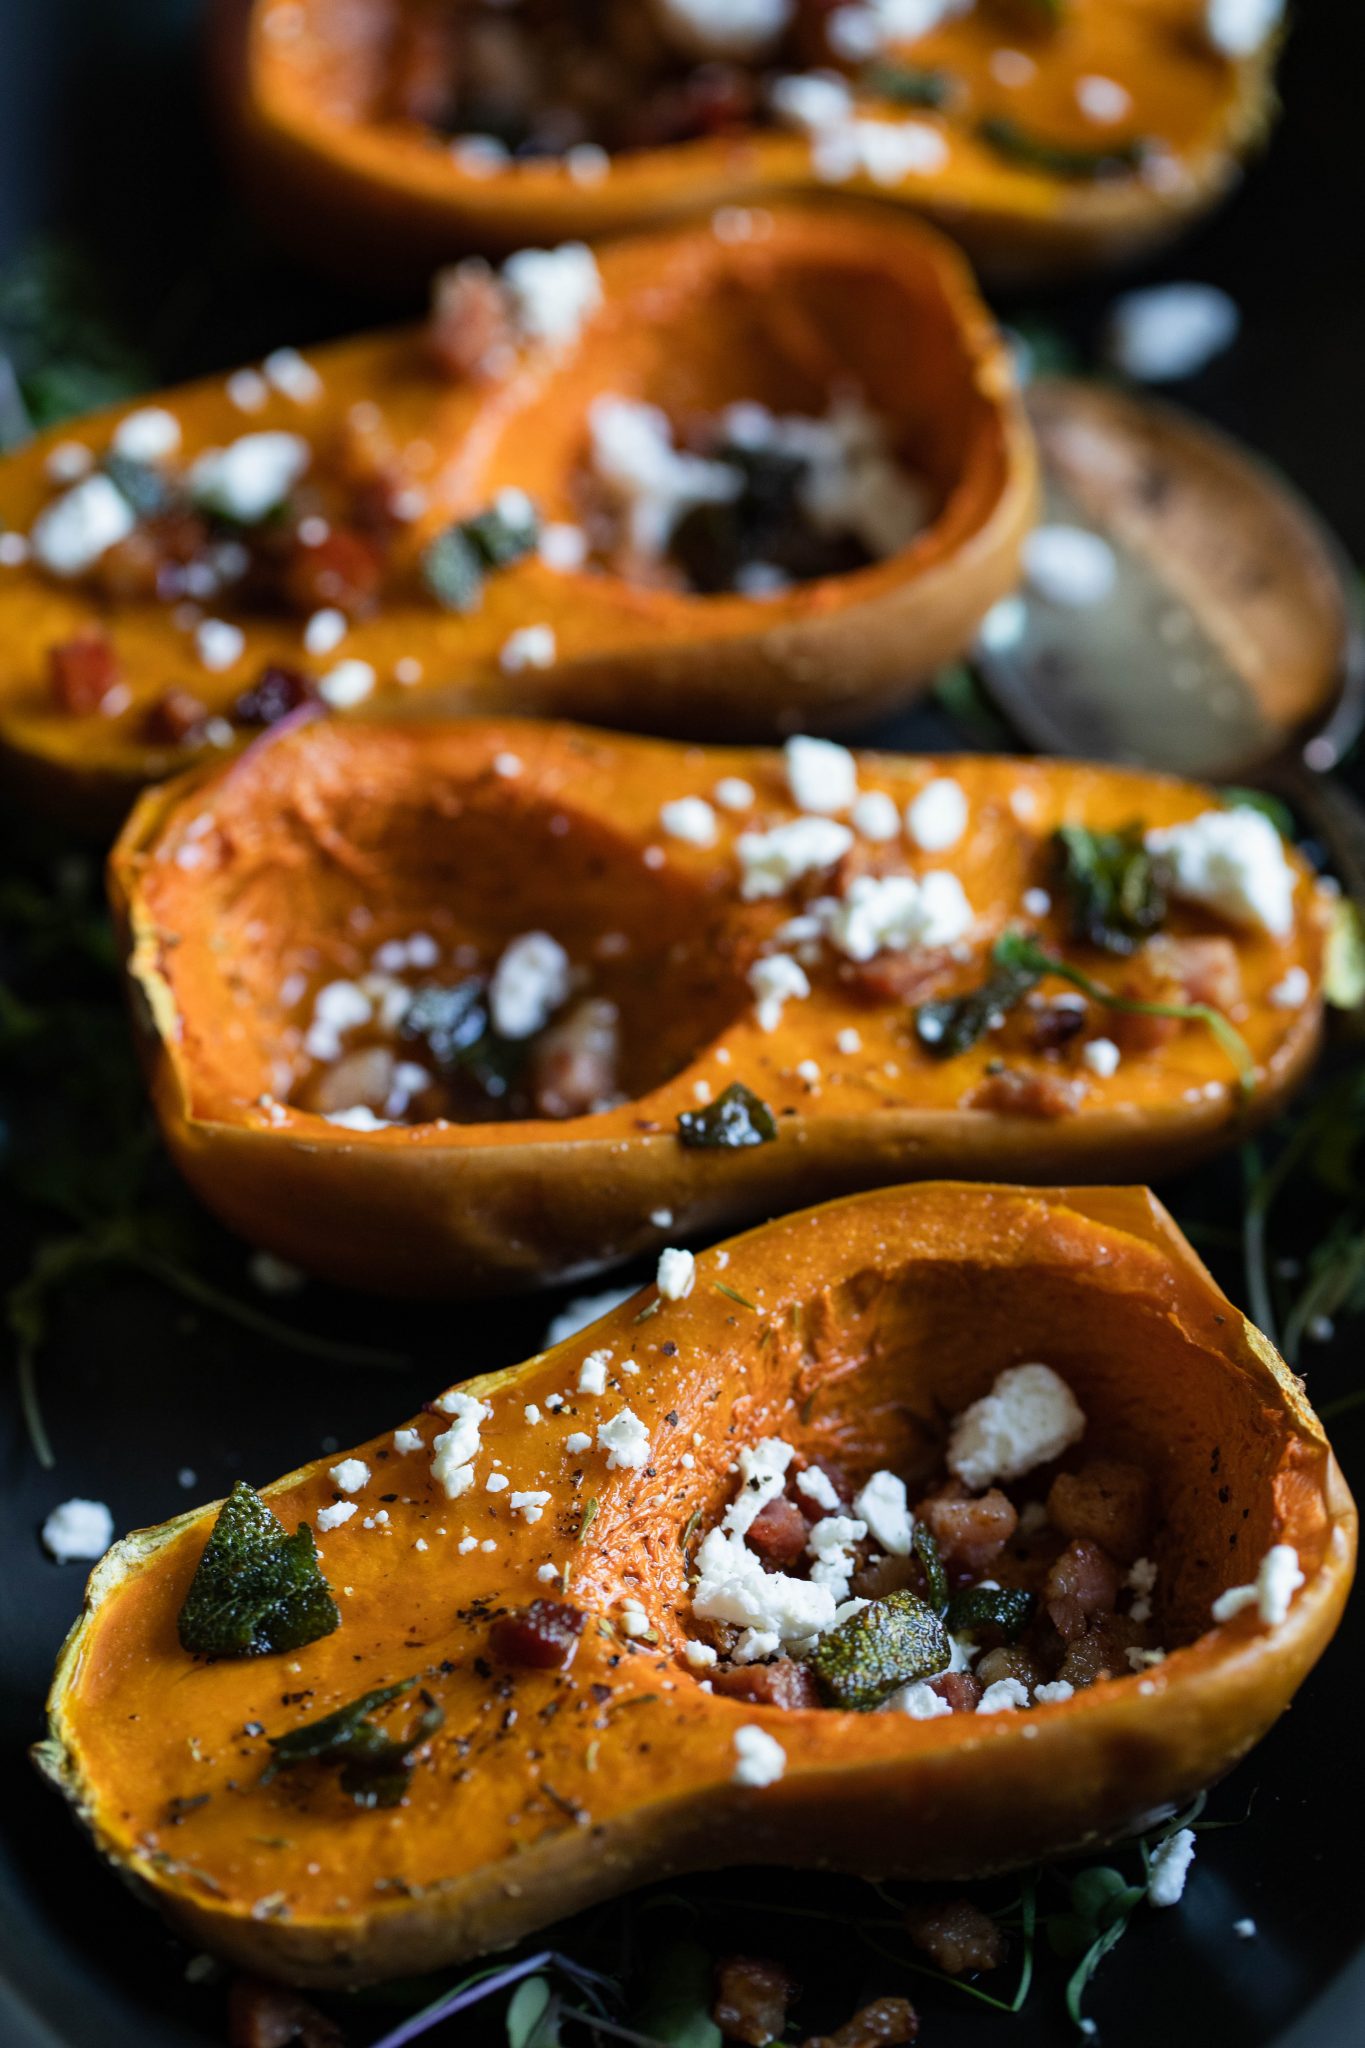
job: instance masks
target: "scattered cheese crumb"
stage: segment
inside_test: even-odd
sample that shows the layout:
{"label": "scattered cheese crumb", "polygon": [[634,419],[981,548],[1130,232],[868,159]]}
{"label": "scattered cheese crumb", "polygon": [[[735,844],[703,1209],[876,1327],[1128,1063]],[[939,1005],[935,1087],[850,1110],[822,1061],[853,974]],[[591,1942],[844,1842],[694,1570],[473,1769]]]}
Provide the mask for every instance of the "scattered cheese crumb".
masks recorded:
{"label": "scattered cheese crumb", "polygon": [[780,1780],[786,1769],[786,1753],[777,1740],[756,1724],[745,1724],[736,1730],[733,1740],[737,1760],[731,1780],[740,1785],[758,1788],[765,1787]]}
{"label": "scattered cheese crumb", "polygon": [[489,1006],[494,1027],[502,1037],[518,1041],[530,1038],[540,1031],[566,999],[570,988],[570,961],[562,946],[546,932],[532,931],[512,940],[500,957],[489,985]]}
{"label": "scattered cheese crumb", "polygon": [[1121,1061],[1120,1049],[1113,1040],[1102,1037],[1086,1042],[1081,1053],[1082,1063],[1099,1078],[1110,1078],[1117,1070]]}
{"label": "scattered cheese crumb", "polygon": [[424,1441],[420,1431],[414,1427],[402,1427],[395,1430],[393,1436],[393,1447],[399,1455],[410,1455],[422,1450]]}
{"label": "scattered cheese crumb", "polygon": [[548,624],[541,623],[522,627],[513,632],[503,645],[499,655],[499,665],[504,674],[517,674],[529,669],[549,669],[557,659],[557,643],[554,629]]}
{"label": "scattered cheese crumb", "polygon": [[321,1533],[328,1533],[348,1521],[357,1511],[354,1502],[341,1502],[322,1507],[316,1517],[316,1526]]}
{"label": "scattered cheese crumb", "polygon": [[648,1429],[629,1407],[624,1407],[616,1416],[598,1427],[597,1438],[599,1446],[608,1452],[608,1469],[640,1469],[648,1459],[650,1442]]}
{"label": "scattered cheese crumb", "polygon": [[692,1293],[695,1277],[695,1261],[692,1252],[684,1249],[666,1248],[659,1255],[656,1278],[659,1295],[665,1300],[674,1301],[683,1299]]}
{"label": "scattered cheese crumb", "polygon": [[320,679],[317,692],[332,709],[348,709],[365,700],[373,691],[377,682],[376,671],[372,665],[359,659],[348,659],[337,664]]}
{"label": "scattered cheese crumb", "polygon": [[74,1496],[49,1512],[42,1526],[41,1536],[44,1547],[57,1562],[94,1561],[103,1556],[113,1541],[114,1526],[111,1510],[102,1502]]}
{"label": "scattered cheese crumb", "polygon": [[1289,936],[1294,924],[1293,896],[1297,880],[1278,830],[1262,812],[1245,805],[1205,812],[1184,824],[1147,832],[1147,848],[1164,856],[1171,869],[1171,887],[1176,894],[1203,905],[1236,924],[1265,930],[1279,939]]}
{"label": "scattered cheese crumb", "polygon": [[606,1391],[607,1368],[611,1359],[610,1351],[604,1349],[591,1352],[581,1365],[577,1384],[577,1391],[584,1394],[601,1395]]}
{"label": "scattered cheese crumb", "polygon": [[958,843],[966,828],[968,820],[967,800],[960,784],[951,778],[939,777],[930,781],[908,805],[906,813],[906,831],[912,843],[924,851],[934,853],[945,851]]}
{"label": "scattered cheese crumb", "polygon": [[1261,1622],[1268,1627],[1277,1627],[1287,1619],[1294,1593],[1305,1584],[1305,1576],[1300,1567],[1297,1551],[1289,1545],[1279,1544],[1271,1547],[1263,1558],[1254,1583],[1228,1589],[1212,1603],[1212,1618],[1217,1623],[1225,1623],[1247,1607],[1256,1606]]}
{"label": "scattered cheese crumb", "polygon": [[785,743],[784,758],[788,787],[793,800],[801,811],[808,814],[825,815],[849,810],[857,797],[857,763],[849,749],[830,740],[796,735]]}
{"label": "scattered cheese crumb", "polygon": [[996,1377],[990,1393],[968,1407],[953,1423],[946,1456],[949,1469],[970,1488],[983,1489],[997,1480],[1014,1480],[1056,1457],[1080,1439],[1086,1429],[1085,1417],[1066,1382],[1046,1364],[1028,1362],[1006,1370]]}
{"label": "scattered cheese crumb", "polygon": [[976,1712],[988,1714],[1025,1708],[1030,1704],[1028,1690],[1019,1680],[1007,1677],[987,1686],[981,1696]]}
{"label": "scattered cheese crumb", "polygon": [[683,1646],[684,1659],[693,1670],[702,1670],[714,1666],[718,1660],[718,1654],[714,1647],[703,1641],[696,1639],[687,1639]]}
{"label": "scattered cheese crumb", "polygon": [[723,809],[732,812],[740,812],[752,809],[756,801],[755,791],[749,782],[739,777],[723,777],[715,786],[712,793],[714,802]]}
{"label": "scattered cheese crumb", "polygon": [[1109,360],[1129,377],[1148,383],[1174,382],[1193,376],[1236,340],[1241,318],[1235,302],[1221,289],[1204,283],[1172,282],[1121,295],[1110,311],[1105,346]]}
{"label": "scattered cheese crumb", "polygon": [[900,814],[893,798],[884,791],[866,791],[857,796],[850,813],[852,825],[859,835],[875,843],[885,843],[898,838],[901,828]]}
{"label": "scattered cheese crumb", "polygon": [[1148,1880],[1147,1897],[1153,1907],[1168,1907],[1177,1903],[1183,1894],[1189,1871],[1195,1856],[1196,1838],[1193,1829],[1183,1827],[1159,1844],[1152,1853]]}
{"label": "scattered cheese crumb", "polygon": [[356,1493],[372,1478],[370,1467],[360,1458],[348,1457],[329,1469],[329,1477],[339,1490],[345,1493]]}
{"label": "scattered cheese crumb", "polygon": [[704,848],[714,845],[718,835],[718,822],[712,806],[702,797],[688,796],[663,804],[659,816],[660,826],[666,835],[681,842]]}

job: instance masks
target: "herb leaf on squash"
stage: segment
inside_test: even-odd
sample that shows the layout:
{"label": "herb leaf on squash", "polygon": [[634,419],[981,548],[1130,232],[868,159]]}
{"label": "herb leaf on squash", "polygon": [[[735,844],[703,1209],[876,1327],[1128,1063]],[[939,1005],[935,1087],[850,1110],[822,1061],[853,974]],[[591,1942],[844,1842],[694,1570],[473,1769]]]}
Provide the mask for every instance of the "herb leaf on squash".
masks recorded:
{"label": "herb leaf on squash", "polygon": [[340,1625],[340,1614],[319,1564],[311,1530],[304,1523],[290,1536],[249,1484],[239,1481],[218,1515],[178,1617],[179,1641],[188,1653],[215,1658],[240,1658],[296,1649],[328,1635]]}

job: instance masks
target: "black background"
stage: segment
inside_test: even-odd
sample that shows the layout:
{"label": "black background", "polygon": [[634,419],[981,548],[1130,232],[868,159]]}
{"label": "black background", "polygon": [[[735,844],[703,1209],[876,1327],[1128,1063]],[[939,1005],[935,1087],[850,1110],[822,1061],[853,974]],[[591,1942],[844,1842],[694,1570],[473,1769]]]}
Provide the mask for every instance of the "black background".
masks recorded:
{"label": "black background", "polygon": [[[42,1370],[58,1470],[40,1474],[11,1415],[0,1423],[0,2048],[161,2048],[222,2040],[221,1991],[184,1985],[184,1954],[99,1866],[25,1762],[55,1649],[80,1600],[80,1568],[52,1565],[36,1541],[45,1512],[73,1492],[108,1500],[118,1529],[155,1522],[246,1477],[256,1482],[385,1425],[451,1378],[513,1361],[538,1347],[553,1300],[530,1298],[471,1313],[353,1302],[312,1287],[289,1312],[314,1327],[403,1349],[416,1363],[402,1378],[316,1365],[187,1313],[158,1290],[127,1280],[72,1290]],[[0,264],[37,236],[71,232],[99,258],[111,302],[165,379],[235,364],[285,340],[302,344],[404,311],[318,282],[273,252],[223,188],[203,110],[192,0],[0,0]],[[1247,1823],[1202,1836],[1195,1877],[1177,1912],[1143,1915],[1105,1968],[1089,2004],[1110,2048],[1152,2039],[1349,2048],[1365,2040],[1365,1974],[1339,1975],[1365,1931],[1357,1698],[1364,1641],[1358,1603],[1324,1668],[1267,1743],[1216,1795],[1212,1812]],[[1238,346],[1178,394],[1277,462],[1329,516],[1357,561],[1365,559],[1365,16],[1355,0],[1312,0],[1300,7],[1281,69],[1285,117],[1229,207],[1146,274],[1219,282],[1243,308]],[[1073,2041],[1054,1983],[1045,1985],[1022,2018],[1006,2018],[917,1986],[927,2048]],[[1095,281],[1001,309],[1057,320],[1084,351],[1114,288]],[[1219,1169],[1163,1191],[1178,1215],[1236,1220],[1236,1179]],[[1309,1389],[1321,1403],[1353,1385],[1359,1346],[1348,1337],[1314,1361]],[[908,747],[961,744],[940,713],[922,710],[876,737]],[[1338,1432],[1347,1472],[1365,1489],[1365,1428],[1358,1408]],[[214,1239],[219,1280],[245,1291],[242,1250]],[[786,1879],[728,1879],[730,1895],[779,1896]],[[384,2014],[373,2007],[348,2022],[357,2048],[383,2030]],[[1237,1941],[1231,1923],[1246,1914],[1259,1923],[1257,1942]],[[182,1466],[198,1473],[192,1493],[177,1484]]]}

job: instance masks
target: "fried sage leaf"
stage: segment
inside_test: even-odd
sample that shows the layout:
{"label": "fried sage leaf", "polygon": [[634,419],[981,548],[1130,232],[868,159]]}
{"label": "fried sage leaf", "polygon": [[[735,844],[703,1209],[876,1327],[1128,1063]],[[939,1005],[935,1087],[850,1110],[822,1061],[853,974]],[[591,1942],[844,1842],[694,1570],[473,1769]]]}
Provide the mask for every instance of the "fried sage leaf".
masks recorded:
{"label": "fried sage leaf", "polygon": [[1092,149],[1063,144],[1037,134],[1007,116],[990,116],[980,123],[978,132],[982,140],[1001,155],[1017,163],[1060,179],[1099,179],[1129,175],[1142,166],[1150,145],[1142,138]]}
{"label": "fried sage leaf", "polygon": [[443,1724],[444,1710],[423,1691],[419,1696],[424,1709],[405,1736],[392,1736],[370,1718],[411,1690],[416,1681],[410,1678],[365,1694],[331,1714],[299,1726],[282,1737],[269,1737],[272,1754],[260,1781],[268,1784],[280,1771],[311,1762],[339,1765],[341,1787],[358,1805],[369,1808],[400,1804],[410,1782],[414,1755],[421,1744]]}
{"label": "fried sage leaf", "polygon": [[330,1634],[341,1624],[339,1611],[319,1565],[311,1530],[304,1523],[290,1536],[249,1484],[239,1481],[220,1511],[190,1585],[177,1624],[181,1646],[192,1654],[216,1658],[247,1657],[294,1650]]}
{"label": "fried sage leaf", "polygon": [[536,545],[539,535],[539,522],[529,500],[522,501],[519,493],[505,493],[494,505],[465,520],[451,524],[433,539],[422,554],[421,571],[425,586],[443,607],[466,615],[478,611],[487,574],[524,558]]}
{"label": "fried sage leaf", "polygon": [[1028,1624],[1035,1605],[1033,1594],[1018,1588],[974,1586],[962,1589],[953,1594],[947,1609],[947,1626],[952,1634],[971,1633],[986,1627],[994,1628],[1008,1644],[1018,1641]]}
{"label": "fried sage leaf", "polygon": [[927,1602],[909,1590],[900,1590],[874,1602],[822,1636],[807,1661],[831,1706],[871,1712],[901,1686],[930,1677],[948,1668],[952,1650],[942,1622]]}
{"label": "fried sage leaf", "polygon": [[777,1122],[771,1109],[743,1083],[737,1082],[727,1087],[716,1099],[697,1111],[681,1111],[677,1119],[679,1140],[685,1146],[693,1148],[740,1149],[773,1142],[778,1138]]}
{"label": "fried sage leaf", "polygon": [[862,74],[860,83],[866,92],[900,105],[927,108],[943,107],[951,96],[952,82],[946,73],[886,60],[869,65]]}
{"label": "fried sage leaf", "polygon": [[942,1615],[949,1606],[949,1593],[947,1577],[937,1542],[932,1532],[923,1521],[917,1519],[914,1524],[911,1542],[912,1552],[918,1561],[924,1575],[929,1603],[937,1614]]}
{"label": "fried sage leaf", "polygon": [[960,996],[928,1002],[918,1007],[915,1017],[916,1036],[922,1048],[937,1058],[951,1058],[971,1048],[999,1018],[1015,1007],[1042,980],[1041,972],[1035,965],[1016,956],[1012,944],[1013,935],[1006,934],[992,950],[992,975],[978,988]]}
{"label": "fried sage leaf", "polygon": [[1167,865],[1147,850],[1140,825],[1109,833],[1091,832],[1081,826],[1060,826],[1054,837],[1060,881],[1068,904],[1071,935],[1075,940],[1115,954],[1128,955],[1165,922],[1168,902]]}

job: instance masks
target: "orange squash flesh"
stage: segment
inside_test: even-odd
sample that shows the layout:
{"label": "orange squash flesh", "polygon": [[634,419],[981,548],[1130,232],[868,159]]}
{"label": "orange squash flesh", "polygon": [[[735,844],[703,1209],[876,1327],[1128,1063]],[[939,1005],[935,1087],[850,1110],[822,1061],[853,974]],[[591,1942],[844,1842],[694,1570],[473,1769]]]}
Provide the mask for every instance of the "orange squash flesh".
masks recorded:
{"label": "orange squash flesh", "polygon": [[[756,206],[793,193],[850,193],[917,210],[945,226],[995,275],[1012,279],[1134,257],[1167,239],[1223,196],[1272,106],[1272,45],[1234,62],[1215,52],[1203,35],[1205,0],[1068,0],[1060,26],[1049,26],[1043,9],[979,6],[904,47],[903,60],[917,70],[945,72],[955,84],[944,111],[904,110],[883,100],[860,103],[861,116],[919,123],[943,139],[942,162],[882,185],[864,172],[823,186],[806,138],[774,127],[618,155],[605,177],[585,185],[562,162],[539,157],[494,170],[462,168],[444,140],[419,125],[383,119],[378,111],[390,35],[413,1],[218,0],[213,49],[219,103],[243,179],[272,225],[311,261],[383,277],[415,274],[454,251],[613,235],[645,224],[727,205]],[[1155,168],[1103,179],[1058,176],[1007,156],[980,136],[980,123],[1003,116],[1053,145],[1087,151],[1138,140],[1158,145]],[[1077,82],[1096,76],[1122,84],[1131,109],[1113,126],[1088,119],[1077,97]],[[1023,83],[1002,81],[992,65],[1004,49],[1035,67]]]}
{"label": "orange squash flesh", "polygon": [[[58,1666],[40,1760],[103,1849],[191,1939],[250,1969],[304,1983],[352,1983],[463,1960],[643,1880],[693,1868],[772,1862],[914,1878],[966,1878],[1101,1841],[1188,1797],[1238,1761],[1281,1712],[1332,1636],[1353,1574],[1356,1510],[1299,1381],[1224,1297],[1159,1204],[1143,1189],[1033,1190],[936,1184],[868,1195],[773,1222],[699,1259],[693,1293],[641,1321],[639,1300],[527,1364],[468,1382],[489,1405],[473,1491],[447,1502],[423,1454],[398,1455],[387,1432],[358,1449],[373,1472],[348,1523],[322,1537],[323,1568],[343,1608],[340,1629],[292,1656],[201,1664],[179,1650],[175,1620],[213,1518],[206,1508],[126,1539],[98,1567]],[[705,1691],[680,1652],[695,1631],[682,1540],[694,1514],[709,1528],[732,1495],[735,1449],[773,1432],[853,1472],[932,1469],[947,1422],[1007,1365],[1037,1358],[1063,1374],[1088,1417],[1084,1449],[1140,1462],[1156,1486],[1156,1622],[1166,1661],[1031,1710],[932,1719],[758,1706]],[[445,1725],[424,1747],[402,1807],[359,1811],[325,1771],[259,1779],[272,1736],[415,1673],[445,1709]],[[568,1672],[489,1671],[488,1614],[543,1596],[542,1563],[570,1571],[569,1597],[590,1617]],[[1280,1626],[1264,1627],[1254,1608],[1213,1627],[1212,1600],[1250,1578],[1271,1543],[1293,1547],[1306,1581]],[[570,1429],[592,1430],[627,1401],[651,1433],[646,1469],[608,1471],[602,1450],[565,1454]],[[290,1529],[337,1498],[323,1459],[266,1490],[271,1509]],[[735,1785],[735,1730],[754,1723],[781,1743],[786,1773],[762,1790]],[[552,1493],[535,1526],[480,1484],[495,1457],[512,1483]],[[576,1393],[581,1360],[606,1346],[616,1363],[604,1398]],[[643,1607],[658,1640],[630,1640],[617,1626],[626,1600]],[[387,1526],[363,1524],[380,1493],[390,1502]],[[172,1828],[169,1801],[203,1799]]]}
{"label": "orange squash flesh", "polygon": [[[987,607],[1015,582],[1018,548],[1034,514],[1033,450],[1001,341],[958,254],[929,231],[887,218],[834,219],[797,209],[782,213],[763,242],[729,247],[708,229],[639,238],[602,254],[603,305],[568,350],[528,349],[495,385],[443,379],[416,328],[313,350],[323,395],[311,405],[272,391],[260,409],[244,415],[220,378],[160,397],[182,424],[181,462],[249,433],[277,429],[307,437],[323,467],[357,404],[372,405],[425,509],[396,542],[393,593],[324,660],[304,652],[304,620],[243,609],[226,596],[202,608],[246,634],[241,657],[213,673],[197,657],[191,610],[152,601],[108,606],[84,583],[61,581],[30,563],[0,568],[0,763],[27,797],[81,822],[116,823],[136,789],[185,765],[186,749],[148,743],[147,710],[170,684],[185,687],[220,715],[269,663],[320,674],[345,659],[371,664],[378,686],[363,708],[404,716],[507,709],[724,737],[847,724],[904,702],[942,662],[962,650]],[[493,575],[473,617],[446,611],[419,585],[418,557],[448,523],[484,510],[509,485],[529,492],[546,520],[576,520],[575,475],[586,453],[588,406],[603,392],[651,400],[679,419],[754,397],[780,410],[824,412],[832,389],[851,379],[887,422],[895,445],[932,486],[938,513],[909,548],[857,572],[801,584],[774,598],[681,595],[598,573],[553,571],[533,555]],[[108,628],[128,695],[117,715],[72,715],[55,703],[46,673],[50,648],[93,626]],[[127,406],[51,432],[0,463],[0,527],[26,532],[57,489],[44,472],[54,446],[76,439],[102,457]],[[547,624],[556,636],[553,664],[509,675],[499,659],[513,632]],[[415,660],[420,680],[397,680]]]}
{"label": "orange squash flesh", "polygon": [[[170,1150],[202,1198],[236,1231],[314,1273],[396,1292],[468,1294],[588,1272],[643,1250],[809,1200],[912,1177],[1102,1178],[1177,1169],[1229,1140],[1281,1103],[1309,1066],[1319,1036],[1324,903],[1300,863],[1294,931],[1283,942],[1173,903],[1169,930],[1179,938],[1219,931],[1234,941],[1244,998],[1234,1016],[1257,1066],[1255,1093],[1243,1103],[1229,1056],[1206,1028],[1189,1024],[1156,1051],[1129,1053],[1108,1079],[1088,1073],[1081,1107],[1053,1120],[969,1106],[1004,1046],[990,1035],[956,1059],[934,1059],[915,1043],[908,1000],[855,994],[829,961],[811,969],[812,993],[760,1029],[747,973],[796,906],[792,898],[740,901],[735,838],[795,816],[780,754],[625,739],[575,728],[511,722],[387,727],[321,722],[274,736],[214,778],[193,777],[144,795],[112,856],[111,884],[155,1106]],[[522,932],[548,930],[620,1009],[626,1103],[563,1121],[437,1123],[356,1132],[289,1105],[286,983],[355,977],[380,943],[421,929],[492,959]],[[1189,820],[1218,801],[1205,787],[1115,769],[984,757],[929,759],[860,756],[861,788],[887,791],[902,807],[937,774],[955,779],[967,798],[969,828],[949,854],[898,851],[893,866],[958,875],[977,921],[964,958],[949,969],[954,993],[984,981],[991,941],[1020,918],[1111,989],[1121,986],[1126,963],[1070,945],[1061,898],[1042,918],[1023,914],[1024,892],[1051,884],[1050,833],[1063,821],[1105,830]],[[778,1114],[778,1141],[731,1153],[686,1148],[677,1140],[677,1116],[740,1080]],[[744,778],[756,793],[750,814],[720,813],[716,846],[683,845],[660,830],[662,804],[711,791],[723,777]],[[1307,976],[1307,1000],[1287,1009],[1270,997],[1292,967]],[[1009,1051],[1009,1064],[1044,1071],[1048,1062]]]}

